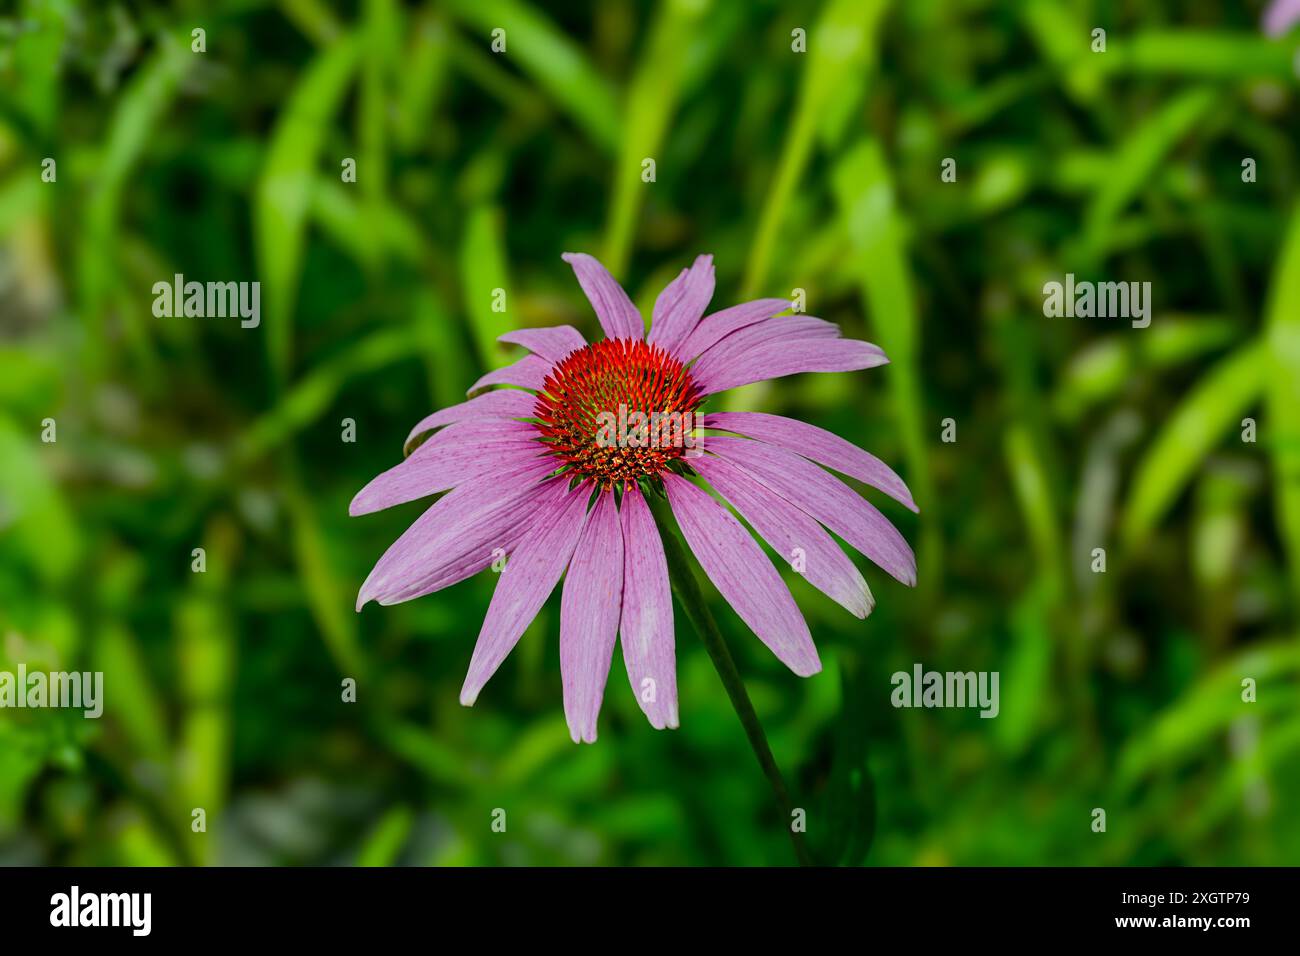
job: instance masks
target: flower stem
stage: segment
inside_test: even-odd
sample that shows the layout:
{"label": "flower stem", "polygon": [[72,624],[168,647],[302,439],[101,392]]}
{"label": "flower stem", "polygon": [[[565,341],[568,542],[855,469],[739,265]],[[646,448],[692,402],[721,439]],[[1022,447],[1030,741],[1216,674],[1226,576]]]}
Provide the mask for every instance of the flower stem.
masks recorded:
{"label": "flower stem", "polygon": [[[698,580],[665,502],[652,495],[646,495],[660,529],[672,587],[704,644],[741,723],[760,766],[770,785],[787,826],[792,822],[794,808],[780,770],[776,763],[757,715],[721,632],[707,605]],[[790,826],[790,836],[799,866],[811,866],[813,862],[802,833]]]}

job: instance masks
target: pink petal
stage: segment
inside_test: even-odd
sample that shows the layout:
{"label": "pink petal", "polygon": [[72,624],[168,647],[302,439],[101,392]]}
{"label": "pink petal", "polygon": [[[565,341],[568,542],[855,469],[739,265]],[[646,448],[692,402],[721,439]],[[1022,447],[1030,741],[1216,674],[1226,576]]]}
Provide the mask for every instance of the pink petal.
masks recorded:
{"label": "pink petal", "polygon": [[880,512],[848,486],[816,465],[786,449],[759,441],[708,435],[704,442],[705,450],[727,459],[740,467],[753,478],[807,513],[901,582],[910,586],[916,582],[915,557],[903,537]]}
{"label": "pink petal", "polygon": [[764,644],[798,676],[808,676],[819,671],[821,666],[807,626],[784,582],[762,550],[736,518],[715,502],[709,495],[686,480],[671,473],[663,473],[663,479],[673,513],[682,532],[701,566],[726,600]]}
{"label": "pink petal", "polygon": [[890,467],[873,455],[833,433],[798,420],[770,414],[754,412],[731,412],[705,415],[704,426],[733,432],[780,446],[881,490],[913,511],[918,510],[906,485]]}
{"label": "pink petal", "polygon": [[803,569],[796,568],[809,582],[858,618],[865,618],[874,605],[867,583],[851,560],[818,523],[798,508],[747,475],[737,466],[722,458],[707,455],[693,461],[695,468],[749,523],[776,552],[792,564],[797,553],[801,552]]}
{"label": "pink petal", "polygon": [[573,741],[593,743],[597,738],[597,723],[618,631],[623,584],[624,543],[613,491],[602,491],[591,512],[568,567],[561,598],[560,654],[565,715]]}
{"label": "pink petal", "polygon": [[477,380],[467,391],[467,395],[472,395],[492,385],[510,385],[540,391],[547,375],[553,366],[552,362],[534,355],[527,355],[510,365],[490,371]]}
{"label": "pink petal", "polygon": [[455,550],[449,549],[447,557],[440,561],[435,575],[422,580],[417,588],[404,592],[399,600],[408,601],[433,593],[460,582],[486,569],[499,558],[508,559],[518,545],[532,530],[536,523],[539,511],[546,500],[543,494],[521,498],[520,514],[510,523],[490,531],[486,528],[476,529],[476,537],[472,539],[468,536],[457,541]]}
{"label": "pink petal", "polygon": [[453,585],[483,570],[500,558],[508,558],[524,538],[531,533],[539,518],[547,512],[547,504],[566,488],[566,482],[555,482],[544,489],[522,499],[515,520],[507,526],[492,531],[490,539],[481,537],[487,532],[483,529],[475,529],[475,534],[482,540],[473,540],[468,535],[457,542],[457,550],[441,564],[436,576],[423,581],[418,590],[404,595],[402,600],[411,600]]}
{"label": "pink petal", "polygon": [[623,496],[621,511],[625,559],[620,637],[626,669],[636,700],[655,729],[678,727],[678,699],[676,683],[673,610],[666,561],[659,533],[648,507],[636,485],[629,485]]}
{"label": "pink petal", "polygon": [[[437,592],[460,582],[486,569],[498,559],[506,560],[535,524],[535,512],[501,528],[490,540],[479,538],[471,550],[460,549],[439,564],[436,575],[422,580],[418,586],[410,589],[402,594],[399,601],[409,601]],[[525,499],[531,507],[532,499]],[[398,601],[387,601],[390,605]]]}
{"label": "pink petal", "polygon": [[539,486],[538,464],[506,469],[492,480],[471,481],[455,489],[437,501],[392,544],[376,564],[360,589],[356,606],[359,611],[370,599],[385,604],[399,603],[429,591],[431,584],[441,578],[448,568],[466,555],[491,553],[494,547],[507,547],[503,542],[531,510],[557,482]]}
{"label": "pink petal", "polygon": [[423,419],[410,431],[404,445],[409,446],[414,439],[435,428],[461,421],[489,418],[526,418],[532,416],[536,400],[535,396],[525,392],[514,390],[500,390],[486,393],[459,404],[441,409]]}
{"label": "pink petal", "polygon": [[841,339],[839,326],[819,318],[801,315],[771,317],[748,325],[724,337],[701,354],[696,364],[716,365],[723,366],[741,358],[756,348],[808,339]]}
{"label": "pink petal", "polygon": [[722,363],[709,361],[708,355],[701,358],[691,370],[703,396],[752,383],[804,372],[839,372],[865,369],[885,364],[888,360],[877,346],[862,341],[827,338],[769,342],[753,349],[735,360]]}
{"label": "pink petal", "polygon": [[689,362],[733,332],[774,316],[778,313],[791,308],[791,301],[779,299],[761,299],[733,306],[707,316],[702,319],[675,353],[682,361]]}
{"label": "pink petal", "polygon": [[580,332],[571,326],[563,325],[551,327],[514,330],[499,336],[498,341],[520,345],[553,364],[560,362],[574,351],[584,348],[587,344]]}
{"label": "pink petal", "polygon": [[[778,356],[786,350],[804,343],[805,352],[810,346],[806,344],[809,340],[823,340],[830,354],[842,349],[841,343],[849,340],[840,339],[840,329],[834,324],[812,316],[795,315],[769,318],[746,326],[726,336],[700,355],[692,370],[697,380],[708,377],[720,370],[725,374],[743,367],[759,351]],[[875,346],[868,347],[878,353]]]}
{"label": "pink petal", "polygon": [[[349,507],[351,517],[368,514],[444,491],[486,473],[519,470],[535,471],[539,477],[558,467],[559,463],[537,439],[537,431],[527,423],[507,422],[528,431],[513,433],[479,434],[474,422],[453,426],[438,433],[405,460],[374,478],[356,494]],[[538,468],[524,468],[535,461]],[[466,426],[470,427],[470,432],[457,431]]]}
{"label": "pink petal", "polygon": [[642,339],[644,335],[644,324],[640,314],[621,286],[598,260],[589,255],[578,253],[564,253],[562,258],[571,265],[583,290],[591,304],[608,339]]}
{"label": "pink petal", "polygon": [[483,687],[515,645],[523,632],[536,616],[568,564],[585,522],[591,486],[585,483],[572,491],[567,490],[567,478],[558,478],[565,489],[557,501],[552,502],[538,515],[533,528],[510,556],[498,582],[480,631],[460,696],[461,704],[472,706]]}
{"label": "pink petal", "polygon": [[697,326],[714,293],[715,285],[715,273],[712,255],[699,255],[689,269],[685,270],[661,292],[654,305],[648,341],[658,345],[670,354],[676,354],[676,350]]}
{"label": "pink petal", "polygon": [[1262,25],[1264,32],[1271,37],[1277,37],[1286,34],[1295,23],[1300,22],[1300,0],[1274,0],[1265,11],[1263,16]]}
{"label": "pink petal", "polygon": [[407,460],[416,460],[453,447],[472,447],[487,441],[496,441],[513,439],[524,441],[530,440],[537,441],[541,436],[535,425],[529,422],[502,418],[480,418],[455,422],[436,431],[424,442],[410,453]]}

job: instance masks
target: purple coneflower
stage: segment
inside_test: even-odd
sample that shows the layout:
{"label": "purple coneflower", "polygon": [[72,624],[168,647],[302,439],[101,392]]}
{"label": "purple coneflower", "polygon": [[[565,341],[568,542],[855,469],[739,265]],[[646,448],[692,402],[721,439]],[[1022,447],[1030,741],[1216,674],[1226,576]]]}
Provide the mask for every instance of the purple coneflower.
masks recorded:
{"label": "purple coneflower", "polygon": [[[830,432],[787,417],[751,412],[697,414],[707,397],[730,388],[797,373],[861,370],[888,362],[877,345],[841,338],[836,325],[804,315],[780,316],[792,303],[781,299],[759,299],[704,316],[715,285],[712,256],[702,255],[663,290],[655,302],[649,335],[627,293],[597,260],[585,254],[566,254],[606,336],[590,345],[572,326],[513,331],[500,339],[526,348],[530,355],[482,377],[468,392],[475,397],[425,418],[411,431],[408,444],[432,432],[404,461],[370,481],[354,498],[349,511],[355,516],[446,491],[384,554],[360,588],[357,603],[395,604],[449,587],[509,555],[484,619],[459,699],[470,706],[564,575],[561,604],[560,651],[565,715],[574,741],[593,742],[616,639],[620,634],[627,674],[640,706],[654,728],[678,726],[673,610],[665,553],[646,496],[662,493],[698,562],[737,614],[781,661],[802,677],[822,667],[806,623],[776,568],[739,520],[687,476],[700,476],[813,585],[860,619],[874,606],[866,580],[828,532],[834,532],[898,580],[915,584],[915,558],[903,537],[878,510],[821,465],[871,485],[916,511],[905,483],[879,459]],[[660,424],[683,420],[717,432],[695,446],[681,431],[660,442]]]}

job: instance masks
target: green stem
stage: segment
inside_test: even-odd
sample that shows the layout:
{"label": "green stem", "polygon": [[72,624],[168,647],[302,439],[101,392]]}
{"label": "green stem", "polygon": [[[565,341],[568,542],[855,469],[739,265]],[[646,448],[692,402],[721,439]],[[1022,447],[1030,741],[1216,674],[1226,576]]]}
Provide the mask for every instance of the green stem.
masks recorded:
{"label": "green stem", "polygon": [[709,608],[665,502],[647,494],[647,500],[659,526],[673,590],[701,638],[726,690],[760,766],[770,785],[787,826],[799,866],[812,866],[813,861],[802,834],[790,826],[794,808],[780,770],[776,763],[762,727],[730,652]]}

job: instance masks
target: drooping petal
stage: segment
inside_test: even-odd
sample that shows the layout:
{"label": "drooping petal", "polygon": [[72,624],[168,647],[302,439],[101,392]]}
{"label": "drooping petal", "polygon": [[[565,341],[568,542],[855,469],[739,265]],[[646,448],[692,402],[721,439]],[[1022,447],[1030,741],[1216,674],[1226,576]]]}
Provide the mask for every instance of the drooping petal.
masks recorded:
{"label": "drooping petal", "polygon": [[803,511],[749,476],[728,460],[707,454],[692,462],[699,472],[749,523],[767,543],[813,585],[858,618],[865,618],[875,604],[865,579],[841,548],[820,525]]}
{"label": "drooping petal", "polygon": [[662,476],[673,513],[683,534],[701,566],[726,600],[757,636],[784,663],[800,677],[819,672],[821,665],[807,626],[783,580],[761,549],[736,518],[714,501],[709,495],[681,477],[667,472]]}
{"label": "drooping petal", "polygon": [[637,486],[630,484],[624,494],[620,513],[624,544],[624,567],[622,613],[619,630],[626,670],[636,699],[652,726],[658,729],[678,727],[678,701],[676,681],[673,610],[666,562],[661,539],[652,515]]}
{"label": "drooping petal", "polygon": [[613,491],[602,491],[592,509],[568,567],[561,598],[560,655],[565,716],[574,742],[594,742],[597,738],[597,723],[618,630],[623,587],[624,541]]}
{"label": "drooping petal", "polygon": [[546,376],[552,367],[552,363],[536,355],[527,355],[512,364],[490,371],[477,380],[467,391],[467,395],[473,395],[493,385],[511,385],[536,391],[541,390]]}
{"label": "drooping petal", "polygon": [[916,583],[915,557],[906,541],[883,514],[842,481],[806,459],[781,447],[754,440],[707,435],[704,442],[705,450],[731,461],[755,479],[795,505],[836,534],[899,581],[910,586]]}
{"label": "drooping petal", "polygon": [[429,583],[439,579],[447,567],[467,553],[490,553],[496,547],[506,547],[502,542],[539,501],[543,501],[555,482],[538,484],[549,465],[530,462],[504,471],[492,479],[467,482],[439,499],[392,544],[376,564],[360,589],[356,606],[359,611],[370,599],[385,604],[398,603],[428,591]]}
{"label": "drooping petal", "polygon": [[567,566],[585,522],[591,486],[588,482],[569,492],[566,478],[557,478],[565,487],[564,493],[537,516],[533,528],[510,556],[495,589],[479,634],[460,696],[461,704],[472,706],[482,688],[516,644],[523,632],[536,616]]}
{"label": "drooping petal", "polygon": [[482,571],[499,560],[504,563],[520,543],[532,530],[547,499],[546,495],[538,494],[532,497],[523,498],[514,520],[490,531],[486,527],[478,529],[475,537],[458,540],[437,565],[436,574],[421,581],[418,587],[403,593],[400,600],[407,601],[431,594],[460,582]]}
{"label": "drooping petal", "polygon": [[730,307],[704,317],[691,332],[674,354],[684,362],[689,362],[732,333],[776,315],[792,307],[791,301],[781,299],[760,299]]}
{"label": "drooping petal", "polygon": [[423,581],[418,590],[403,595],[402,600],[411,600],[453,585],[481,571],[500,560],[504,563],[524,538],[531,533],[539,518],[547,514],[547,507],[565,487],[562,482],[554,482],[522,499],[514,521],[497,528],[489,528],[485,525],[475,529],[475,536],[458,540],[448,551],[448,556],[440,561],[436,575]]}
{"label": "drooping petal", "polygon": [[715,273],[712,255],[699,255],[689,269],[685,270],[660,293],[654,305],[651,326],[646,340],[661,347],[670,354],[676,354],[676,350],[687,338],[699,322],[713,295],[715,287]]}
{"label": "drooping petal", "polygon": [[[530,424],[513,422],[529,432],[476,435],[470,439],[457,435],[460,440],[434,443],[443,433],[439,433],[408,458],[374,478],[356,494],[349,506],[349,515],[356,516],[367,514],[448,490],[481,475],[524,471],[542,476],[560,465],[553,457],[541,458],[549,452],[537,439],[537,432]],[[532,462],[536,467],[526,468]]]}
{"label": "drooping petal", "polygon": [[554,364],[560,362],[572,352],[583,348],[587,344],[581,333],[571,326],[563,325],[551,327],[514,330],[498,337],[498,341],[519,345]]}
{"label": "drooping petal", "polygon": [[724,363],[708,362],[708,356],[702,357],[692,370],[693,377],[701,389],[701,394],[706,395],[757,382],[803,372],[839,372],[859,370],[887,364],[888,360],[877,346],[863,341],[827,338],[768,342],[731,361]]}
{"label": "drooping petal", "polygon": [[780,446],[865,483],[887,494],[914,512],[919,511],[905,483],[888,465],[875,456],[831,432],[798,420],[761,412],[726,412],[705,415],[704,427],[729,431]]}
{"label": "drooping petal", "polygon": [[466,550],[469,541],[458,542],[462,546],[438,563],[437,574],[421,581],[419,585],[403,593],[400,601],[410,601],[444,589],[460,582],[484,570],[499,560],[504,563],[522,540],[532,530],[537,512],[532,511],[519,516],[517,520],[500,528],[490,540],[476,539],[472,550]]}
{"label": "drooping petal", "polygon": [[444,408],[424,418],[412,428],[404,444],[408,448],[412,441],[430,430],[457,422],[478,419],[504,418],[509,419],[531,417],[536,400],[535,396],[519,390],[499,390],[483,394],[458,404]]}
{"label": "drooping petal", "polygon": [[589,255],[580,253],[564,253],[562,258],[571,265],[583,290],[594,310],[607,338],[616,339],[642,339],[644,335],[644,324],[640,314],[622,287],[597,259]]}

